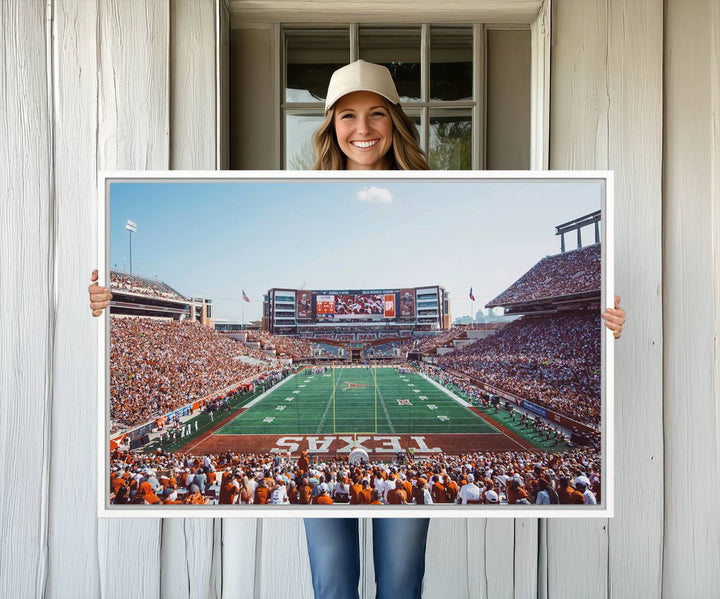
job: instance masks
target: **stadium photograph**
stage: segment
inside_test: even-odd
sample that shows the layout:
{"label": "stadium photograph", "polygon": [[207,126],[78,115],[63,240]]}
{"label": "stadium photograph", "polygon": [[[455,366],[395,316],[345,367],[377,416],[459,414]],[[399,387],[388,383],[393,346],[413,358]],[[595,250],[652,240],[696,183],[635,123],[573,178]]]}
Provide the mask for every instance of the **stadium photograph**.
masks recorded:
{"label": "stadium photograph", "polygon": [[604,295],[606,181],[602,178],[503,179],[490,177],[342,178],[280,176],[276,178],[180,178],[131,175],[106,179],[107,285],[112,293],[104,370],[107,394],[102,397],[103,485],[99,492],[107,515],[147,512],[185,514],[191,505],[227,515],[253,513],[253,506],[278,506],[277,510],[372,510],[384,505],[410,516],[420,506],[482,514],[529,515],[533,512],[607,516],[607,378],[600,313]]}

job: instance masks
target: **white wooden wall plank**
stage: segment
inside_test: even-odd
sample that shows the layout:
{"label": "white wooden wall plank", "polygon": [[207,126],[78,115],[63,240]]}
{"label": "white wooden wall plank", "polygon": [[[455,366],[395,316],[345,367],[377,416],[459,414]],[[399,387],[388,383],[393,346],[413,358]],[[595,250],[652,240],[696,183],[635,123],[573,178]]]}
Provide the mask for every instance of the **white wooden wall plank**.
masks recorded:
{"label": "white wooden wall plank", "polygon": [[[118,0],[101,0],[99,4],[100,60],[99,84],[98,165],[100,169],[166,169],[169,165],[169,111],[168,88],[169,4],[165,2],[125,2]],[[102,595],[109,598],[131,596],[151,598],[160,596],[161,560],[161,523],[159,519],[141,520],[101,520],[99,526],[99,549]]]}
{"label": "white wooden wall plank", "polygon": [[[213,0],[170,0],[170,61],[169,65],[170,103],[170,169],[207,170],[215,168],[216,154],[216,116],[215,17]],[[215,525],[213,519],[166,519],[162,527],[161,572],[161,596],[173,599],[219,597],[221,586],[221,554],[214,551],[215,539]]]}
{"label": "white wooden wall plank", "polygon": [[[97,359],[95,321],[90,314],[86,289],[92,269],[96,267],[96,144],[97,106],[97,7],[95,3],[72,0],[55,0],[53,7],[54,39],[54,89],[55,187],[57,200],[55,257],[57,274],[56,295],[57,324],[54,357],[51,471],[50,489],[53,500],[50,514],[48,598],[87,598],[100,596],[100,577],[97,549],[98,528],[94,497],[98,482],[93,448],[97,441],[95,426],[97,418]],[[79,509],[79,482],[82,486],[83,509]]]}
{"label": "white wooden wall plank", "polygon": [[539,527],[539,518],[520,518],[515,520],[514,527],[514,546],[513,593],[515,598],[529,598],[537,596],[538,588]]}
{"label": "white wooden wall plank", "polygon": [[[641,505],[625,500],[626,488],[663,488],[662,456],[663,452],[661,396],[662,348],[661,248],[662,106],[662,2],[613,2],[579,3],[555,1],[552,81],[551,168],[609,168],[615,171],[615,222],[616,288],[629,315],[629,327],[615,349],[615,414],[616,518],[609,522],[548,522],[548,596],[571,596],[577,591],[564,584],[562,569],[578,573],[591,595],[658,596],[661,590],[660,563],[662,552],[662,496],[654,492]],[[631,263],[624,256],[643,256],[643,264]]]}
{"label": "white wooden wall plank", "polygon": [[216,92],[215,11],[214,0],[171,0],[170,10],[171,18],[170,45],[170,104],[171,126],[170,149],[170,168],[175,169],[210,170],[216,168]]}
{"label": "white wooden wall plank", "polygon": [[[606,169],[608,165],[608,121],[609,99],[607,84],[607,62],[608,42],[607,1],[599,0],[578,3],[571,0],[552,0],[551,88],[550,169]],[[548,597],[577,597],[579,592],[584,597],[606,597],[608,593],[608,555],[607,520],[563,520],[548,520],[546,540],[547,556],[542,556],[548,571],[540,575],[547,583]],[[570,571],[574,580],[582,581],[582,588],[567,583]]]}
{"label": "white wooden wall plank", "polygon": [[580,169],[607,168],[607,128],[608,98],[606,86],[607,27],[606,0],[590,0],[579,3],[569,0],[553,0],[551,7],[552,11],[550,143],[550,169]]}
{"label": "white wooden wall plank", "polygon": [[615,518],[609,521],[609,581],[611,597],[660,597],[662,590],[663,498],[661,493],[651,493],[641,502],[628,501],[628,489],[663,489],[663,458],[662,367],[663,353],[662,317],[662,146],[663,112],[662,102],[663,0],[639,2],[632,0],[608,2],[608,24],[609,168],[615,172],[615,286],[628,313],[628,327],[621,340],[615,344]]}
{"label": "white wooden wall plank", "polygon": [[222,584],[222,599],[251,599],[258,596],[255,592],[256,550],[256,535],[259,519],[223,519],[222,524],[222,567],[223,571]]}
{"label": "white wooden wall plank", "polygon": [[100,169],[167,169],[169,165],[169,130],[168,95],[169,91],[168,64],[169,6],[168,1],[149,1],[127,2],[120,0],[98,0],[100,33],[99,114],[98,164]]}
{"label": "white wooden wall plank", "polygon": [[467,519],[462,518],[454,519],[431,519],[428,534],[426,554],[426,569],[423,584],[423,598],[429,599],[447,596],[448,589],[453,589],[452,596],[458,599],[464,599],[474,596],[466,584],[468,580],[468,532]]}
{"label": "white wooden wall plank", "polygon": [[212,576],[214,553],[214,528],[212,519],[183,519],[169,518],[162,521],[161,549],[161,597],[171,599],[180,599],[185,597],[192,599],[220,596],[214,592],[218,586]]}
{"label": "white wooden wall plank", "polygon": [[0,453],[4,458],[8,489],[0,498],[0,597],[41,597],[45,583],[48,504],[49,450],[53,329],[54,325],[52,244],[53,192],[51,186],[51,127],[48,100],[45,3],[41,0],[28,2],[3,2],[0,6],[0,64],[4,65],[0,83],[0,181],[0,220],[3,224],[3,233],[0,237],[0,411]]}
{"label": "white wooden wall plank", "polygon": [[303,521],[302,519],[273,519],[268,518],[258,520],[258,546],[255,565],[255,596],[261,599],[288,597],[295,599],[313,599],[311,572]]}
{"label": "white wooden wall plank", "polygon": [[665,102],[664,258],[665,344],[665,542],[663,560],[663,592],[665,596],[716,597],[720,586],[720,451],[720,389],[718,385],[718,336],[720,301],[717,292],[720,275],[718,214],[720,199],[718,164],[720,147],[718,61],[720,41],[720,11],[714,2],[691,1],[681,2],[670,1],[666,3]]}
{"label": "white wooden wall plank", "polygon": [[511,519],[467,519],[467,570],[469,598],[474,599],[491,599],[497,597],[514,597],[514,579],[515,521]]}

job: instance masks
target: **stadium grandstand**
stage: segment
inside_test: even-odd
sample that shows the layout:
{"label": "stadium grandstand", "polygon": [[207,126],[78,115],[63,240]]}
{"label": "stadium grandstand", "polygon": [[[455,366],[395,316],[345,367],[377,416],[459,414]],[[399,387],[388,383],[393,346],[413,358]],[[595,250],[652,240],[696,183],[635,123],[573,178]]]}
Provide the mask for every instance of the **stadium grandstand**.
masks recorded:
{"label": "stadium grandstand", "polygon": [[110,275],[110,291],[114,295],[110,308],[113,315],[143,316],[181,320],[200,321],[203,325],[212,327],[215,323],[212,319],[212,300],[203,298],[187,298],[165,283],[160,281],[111,270]]}
{"label": "stadium grandstand", "polygon": [[[480,388],[573,430],[575,441],[586,444],[597,438],[601,422],[601,273],[601,243],[597,243],[565,252],[564,236],[560,254],[543,258],[508,288],[486,304],[487,308],[503,308],[506,314],[514,314],[522,317],[502,327],[493,335],[442,356],[438,361],[441,366],[469,376]],[[558,227],[558,235],[591,224],[598,230],[599,213],[594,213]]]}

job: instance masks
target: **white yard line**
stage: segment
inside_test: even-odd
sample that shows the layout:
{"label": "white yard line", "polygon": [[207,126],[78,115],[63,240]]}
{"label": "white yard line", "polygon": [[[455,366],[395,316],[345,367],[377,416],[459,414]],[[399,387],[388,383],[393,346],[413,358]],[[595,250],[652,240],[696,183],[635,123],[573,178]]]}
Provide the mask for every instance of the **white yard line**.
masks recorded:
{"label": "white yard line", "polygon": [[381,391],[380,390],[379,386],[376,385],[377,390],[380,400],[382,407],[384,413],[390,429],[390,433],[395,434],[395,431],[393,423],[390,417]]}
{"label": "white yard line", "polygon": [[466,401],[459,397],[436,381],[424,374],[420,372],[416,372],[417,375],[420,376],[442,391],[454,400],[461,405],[466,408],[472,407],[472,405]]}
{"label": "white yard line", "polygon": [[334,388],[331,392],[324,412],[318,424],[315,434],[321,434],[321,430],[327,420],[328,412],[332,407],[333,393],[337,387],[342,376],[342,367],[340,373],[335,381]]}

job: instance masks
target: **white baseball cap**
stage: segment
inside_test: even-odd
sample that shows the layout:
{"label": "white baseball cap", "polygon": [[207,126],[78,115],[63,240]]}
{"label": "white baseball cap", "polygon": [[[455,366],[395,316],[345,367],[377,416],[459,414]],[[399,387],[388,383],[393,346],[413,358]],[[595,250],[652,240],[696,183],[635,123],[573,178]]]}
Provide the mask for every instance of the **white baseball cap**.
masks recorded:
{"label": "white baseball cap", "polygon": [[356,91],[369,91],[381,95],[393,104],[399,103],[400,99],[395,84],[389,71],[385,66],[358,60],[336,70],[333,74],[329,83],[325,105],[326,112],[343,96]]}

